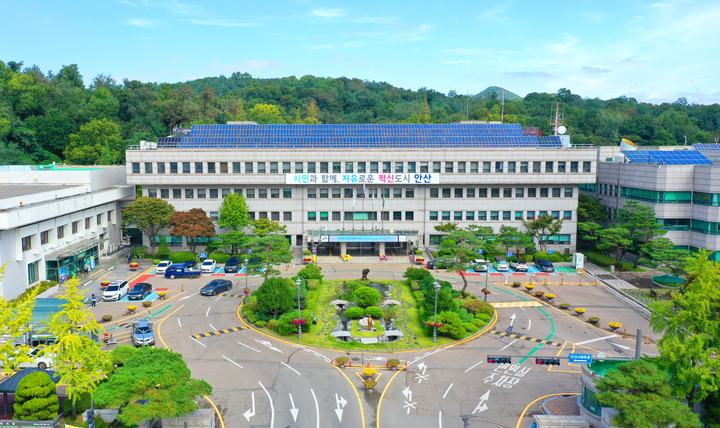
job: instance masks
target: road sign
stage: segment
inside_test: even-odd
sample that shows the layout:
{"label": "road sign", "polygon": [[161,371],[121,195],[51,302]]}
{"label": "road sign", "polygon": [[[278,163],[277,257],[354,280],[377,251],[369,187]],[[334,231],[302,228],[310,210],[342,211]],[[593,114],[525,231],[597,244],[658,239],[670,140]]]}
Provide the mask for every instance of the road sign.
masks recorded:
{"label": "road sign", "polygon": [[482,249],[478,249],[478,253],[481,254],[485,253],[484,252],[484,250]]}
{"label": "road sign", "polygon": [[200,254],[200,258],[206,258],[208,257],[208,253],[206,252],[201,252]]}
{"label": "road sign", "polygon": [[570,353],[568,356],[568,361],[569,363],[580,364],[591,364],[592,362],[592,354],[586,354]]}
{"label": "road sign", "polygon": [[551,255],[555,252],[553,250],[549,250],[548,253],[550,255]]}
{"label": "road sign", "polygon": [[514,257],[514,252],[507,252],[506,255],[506,257]]}
{"label": "road sign", "polygon": [[313,247],[312,250],[312,254],[317,254],[317,247]]}

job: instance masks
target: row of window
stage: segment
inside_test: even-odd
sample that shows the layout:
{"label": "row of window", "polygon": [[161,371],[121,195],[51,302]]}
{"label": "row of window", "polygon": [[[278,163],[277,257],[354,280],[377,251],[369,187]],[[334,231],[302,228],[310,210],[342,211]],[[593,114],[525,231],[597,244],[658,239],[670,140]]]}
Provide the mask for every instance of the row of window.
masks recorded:
{"label": "row of window", "polygon": [[[458,221],[476,221],[476,211],[429,211],[429,221],[439,221],[437,220],[447,221],[451,220]],[[519,221],[526,220],[530,221],[536,219],[536,211],[489,211],[490,215],[489,220],[492,221]],[[572,211],[537,211],[538,216],[552,215],[555,220],[563,219],[564,220],[572,221]],[[488,221],[488,211],[477,211],[477,221]],[[522,213],[526,213],[524,217]]]}
{"label": "row of window", "polygon": [[[534,198],[538,197],[545,198],[551,197],[556,198],[573,198],[573,188],[534,188],[509,188],[430,188],[430,198],[485,198],[489,197],[494,198],[513,198]],[[379,188],[364,189],[343,188],[307,188],[306,193],[307,198],[364,198],[367,193],[367,198],[391,198],[414,198],[415,188]],[[292,189],[270,188],[272,189],[259,188],[261,189],[244,189],[245,197],[250,199],[255,198],[281,198],[292,198]],[[184,199],[191,199],[196,198],[203,199],[207,198],[214,199],[227,197],[232,189],[202,189],[184,189]],[[172,190],[172,199],[183,199],[183,189],[160,189],[160,198],[169,199]],[[147,197],[158,198],[158,189],[148,189]],[[235,193],[243,194],[243,189],[234,189]]]}
{"label": "row of window", "polygon": [[679,204],[692,204],[708,206],[720,206],[720,194],[714,194],[701,192],[685,191],[657,191],[620,186],[604,183],[594,185],[581,185],[579,189],[611,196],[619,196],[629,199],[656,203]]}
{"label": "row of window", "polygon": [[[541,244],[546,245],[570,245],[571,241],[571,234],[559,234],[557,235],[542,235],[540,238]],[[442,243],[442,240],[448,236],[446,235],[429,235],[430,244],[438,245]]]}
{"label": "row of window", "polygon": [[699,220],[685,218],[687,219],[657,219],[658,223],[662,224],[665,229],[670,230],[691,231],[711,235],[720,235],[720,223],[716,222],[710,222]]}
{"label": "row of window", "polygon": [[[32,235],[21,238],[22,251],[27,251],[32,249],[32,237],[35,235]],[[40,232],[40,244],[43,245],[50,243],[50,234],[53,230],[51,229]],[[66,235],[66,225],[62,225],[55,228],[55,232],[57,239],[63,239]],[[79,234],[81,220],[71,222],[70,227],[71,235]],[[87,230],[91,228],[92,221],[92,217],[86,217],[84,220],[84,230]],[[95,216],[95,225],[102,225],[104,213],[100,213]],[[113,211],[107,211],[107,221],[112,223]]]}
{"label": "row of window", "polygon": [[[293,162],[142,162],[144,174],[167,174],[176,174],[181,173],[185,174],[244,173],[272,173],[361,173],[443,173],[529,173],[579,173],[582,166],[582,173],[591,173],[592,162],[566,161],[550,161],[542,162],[538,161],[454,162],[424,162],[294,162],[294,171],[292,167]],[[132,174],[141,174],[141,162],[132,162]]]}

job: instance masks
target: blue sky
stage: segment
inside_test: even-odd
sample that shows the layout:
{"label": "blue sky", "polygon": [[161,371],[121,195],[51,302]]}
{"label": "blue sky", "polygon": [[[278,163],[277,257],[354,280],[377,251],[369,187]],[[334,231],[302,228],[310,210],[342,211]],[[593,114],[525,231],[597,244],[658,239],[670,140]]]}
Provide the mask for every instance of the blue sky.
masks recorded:
{"label": "blue sky", "polygon": [[0,61],[18,61],[56,72],[64,65],[76,63],[88,84],[100,72],[119,80],[127,78],[148,82],[179,82],[207,76],[230,75],[236,71],[249,73],[256,77],[313,76],[334,77],[344,76],[385,82],[408,89],[430,88],[440,92],[476,93],[495,84],[523,96],[530,92],[554,92],[563,87],[584,97],[607,99],[623,95],[654,103],[685,97],[692,103],[702,103],[692,84],[693,80],[706,104],[720,102],[720,31],[720,1],[671,0],[659,2],[626,0],[518,1],[485,1],[370,0],[351,2],[185,0],[51,1],[4,0],[0,20]]}

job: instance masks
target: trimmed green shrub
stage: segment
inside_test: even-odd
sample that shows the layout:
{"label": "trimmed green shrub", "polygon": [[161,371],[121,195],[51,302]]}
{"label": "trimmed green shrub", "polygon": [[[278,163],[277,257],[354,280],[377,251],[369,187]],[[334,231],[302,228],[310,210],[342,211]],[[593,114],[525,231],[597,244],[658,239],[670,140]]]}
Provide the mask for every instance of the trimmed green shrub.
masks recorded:
{"label": "trimmed green shrub", "polygon": [[422,256],[423,254],[423,250],[421,249],[416,249],[418,248],[414,249],[414,254],[417,256]]}
{"label": "trimmed green shrub", "polygon": [[243,305],[243,313],[248,310],[255,312],[257,312],[259,309],[258,303],[256,298],[251,297],[248,301],[248,302]]}
{"label": "trimmed green shrub", "polygon": [[259,319],[257,315],[253,313],[247,317],[248,322],[253,323],[253,324],[257,322],[258,322]]}
{"label": "trimmed green shrub", "polygon": [[267,322],[262,320],[260,320],[255,323],[255,325],[259,328],[265,328],[267,326]]}
{"label": "trimmed green shrub", "polygon": [[356,289],[353,293],[353,301],[358,305],[364,308],[371,306],[375,306],[382,301],[382,297],[381,293],[377,290],[373,288],[366,286],[361,286]]}
{"label": "trimmed green shrub", "polygon": [[359,307],[350,307],[344,311],[344,315],[348,318],[353,319],[357,319],[361,318],[365,315],[365,311],[363,308]]}
{"label": "trimmed green shrub", "polygon": [[457,340],[464,338],[467,333],[459,316],[457,313],[449,311],[444,311],[438,315],[438,321],[443,324],[443,327],[439,327],[437,331],[440,334],[451,337]]}
{"label": "trimmed green shrub", "polygon": [[525,255],[523,257],[527,263],[530,263],[534,261],[534,256],[529,254]]}
{"label": "trimmed green shrub", "polygon": [[369,316],[375,319],[378,319],[383,317],[383,311],[380,307],[374,306],[370,306],[365,309],[365,312],[366,316]]}
{"label": "trimmed green shrub", "polygon": [[462,322],[465,323],[469,322],[474,318],[474,314],[470,313],[464,308],[460,308],[458,312],[460,316]]}
{"label": "trimmed green shrub", "polygon": [[474,315],[479,313],[484,314],[492,315],[495,309],[489,304],[483,301],[477,300],[470,300],[472,301],[467,301],[462,304],[462,308],[466,309],[469,312]]}
{"label": "trimmed green shrub", "polygon": [[267,326],[270,330],[277,331],[279,323],[278,320],[274,319],[270,319],[272,320],[267,321]]}
{"label": "trimmed green shrub", "polygon": [[467,333],[475,333],[480,329],[476,325],[470,322],[466,322],[462,324],[463,328],[465,329]]}
{"label": "trimmed green shrub", "polygon": [[414,291],[413,293],[413,297],[415,298],[417,302],[421,302],[424,301],[425,297],[425,295],[421,292],[423,291]]}
{"label": "trimmed green shrub", "polygon": [[477,313],[479,314],[475,314],[475,318],[480,320],[486,322],[490,321],[492,318],[492,316],[484,313]]}
{"label": "trimmed green shrub", "polygon": [[[437,296],[437,309],[438,313],[442,311],[449,311],[456,312],[459,307],[458,302],[451,297],[451,293],[446,289],[441,289]],[[433,313],[435,308],[435,294],[434,292],[426,297],[423,306],[425,307],[426,313]]]}
{"label": "trimmed green shrub", "polygon": [[[87,410],[91,408],[91,393],[81,393],[76,403],[76,413],[81,414]],[[61,408],[64,414],[68,416],[71,415],[72,409],[72,401],[68,399],[63,401]]]}
{"label": "trimmed green shrub", "polygon": [[311,255],[311,250],[304,250],[303,253],[304,257],[305,256]]}
{"label": "trimmed green shrub", "polygon": [[599,266],[608,267],[612,265],[616,265],[616,262],[615,258],[597,253],[592,252],[584,253],[587,260]]}
{"label": "trimmed green shrub", "polygon": [[439,253],[437,252],[433,252],[432,254],[434,258],[438,258],[439,257]]}
{"label": "trimmed green shrub", "polygon": [[413,292],[414,291],[421,291],[420,284],[419,286],[419,281],[415,280],[410,282],[410,286]]}
{"label": "trimmed green shrub", "polygon": [[308,264],[298,272],[298,275],[306,280],[318,280],[319,284],[322,284],[324,275],[322,275],[320,268],[314,264]]}
{"label": "trimmed green shrub", "polygon": [[26,376],[19,382],[15,395],[15,403],[13,406],[14,418],[20,420],[50,420],[57,416],[59,406],[59,402],[56,391],[56,385],[47,373],[41,371],[32,373]]}
{"label": "trimmed green shrub", "polygon": [[402,276],[406,278],[410,281],[420,281],[427,277],[431,275],[430,271],[424,268],[408,268]]}
{"label": "trimmed green shrub", "polygon": [[477,299],[477,296],[475,295],[470,295],[470,299]]}
{"label": "trimmed green shrub", "polygon": [[210,253],[208,257],[210,259],[216,260],[217,263],[226,263],[227,261],[231,256],[222,251],[215,251],[211,253]]}
{"label": "trimmed green shrub", "polygon": [[488,323],[480,319],[475,318],[470,322],[479,328],[482,328]]}
{"label": "trimmed green shrub", "polygon": [[138,258],[141,256],[145,256],[148,246],[141,246],[136,248],[132,251],[132,257],[134,258]]}
{"label": "trimmed green shrub", "polygon": [[113,364],[120,367],[138,350],[134,346],[128,345],[120,345],[113,349],[110,353],[110,358]]}
{"label": "trimmed green shrub", "polygon": [[308,290],[317,290],[317,289],[319,286],[321,281],[317,279],[311,279],[306,281],[307,286]]}
{"label": "trimmed green shrub", "polygon": [[[293,319],[297,318],[298,314],[297,310],[285,313],[281,316],[278,321],[278,333],[282,335],[287,335],[298,332],[298,326],[292,323]],[[308,321],[302,325],[302,332],[309,332],[311,324],[311,318],[304,316]]]}
{"label": "trimmed green shrub", "polygon": [[187,260],[197,260],[197,256],[191,252],[189,251],[182,251],[178,252],[172,253],[168,256],[168,260],[172,261],[174,263],[182,263]]}
{"label": "trimmed green shrub", "polygon": [[459,290],[452,290],[451,294],[452,298],[457,298],[461,296],[461,291]]}
{"label": "trimmed green shrub", "polygon": [[400,309],[398,305],[389,305],[382,308],[383,316],[384,320],[398,319],[398,317]]}

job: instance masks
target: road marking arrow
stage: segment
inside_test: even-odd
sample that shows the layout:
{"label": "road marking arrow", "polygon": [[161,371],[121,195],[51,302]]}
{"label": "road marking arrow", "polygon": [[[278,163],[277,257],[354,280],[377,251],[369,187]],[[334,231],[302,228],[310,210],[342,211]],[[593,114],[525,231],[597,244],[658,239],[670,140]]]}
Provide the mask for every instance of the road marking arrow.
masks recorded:
{"label": "road marking arrow", "polygon": [[289,397],[291,402],[291,406],[290,411],[293,417],[295,423],[297,421],[297,417],[299,410],[295,406],[294,400],[293,399],[292,394],[289,393]]}
{"label": "road marking arrow", "polygon": [[402,391],[403,395],[405,396],[408,401],[412,401],[412,392],[408,386],[405,390]]}
{"label": "road marking arrow", "polygon": [[490,391],[489,389],[484,395],[480,397],[481,402],[482,401],[485,401],[489,399],[489,395]]}
{"label": "road marking arrow", "polygon": [[337,392],[335,395],[337,407],[338,408],[334,409],[339,420],[340,423],[342,419],[343,409],[347,402],[342,396],[338,396]]}
{"label": "road marking arrow", "polygon": [[255,414],[255,405],[254,392],[251,392],[252,402],[252,408],[247,410],[243,415],[249,423],[250,418],[254,416]]}
{"label": "road marking arrow", "polygon": [[422,370],[422,374],[424,375],[426,371],[427,367],[424,362],[422,362],[418,364],[418,369]]}
{"label": "road marking arrow", "polygon": [[472,414],[475,414],[476,412],[480,413],[488,409],[488,405],[484,403],[489,399],[490,390],[487,391],[487,392],[480,397],[480,401],[476,408],[473,410]]}
{"label": "road marking arrow", "polygon": [[255,339],[255,341],[264,345],[270,349],[281,353],[285,353],[284,352],[273,346],[271,342],[268,341]]}
{"label": "road marking arrow", "polygon": [[516,319],[516,315],[514,312],[513,315],[509,318],[511,319],[510,326],[513,326],[514,320]]}

